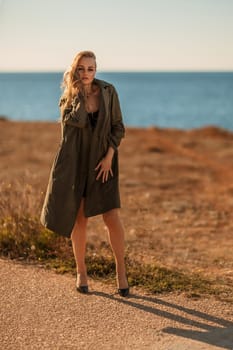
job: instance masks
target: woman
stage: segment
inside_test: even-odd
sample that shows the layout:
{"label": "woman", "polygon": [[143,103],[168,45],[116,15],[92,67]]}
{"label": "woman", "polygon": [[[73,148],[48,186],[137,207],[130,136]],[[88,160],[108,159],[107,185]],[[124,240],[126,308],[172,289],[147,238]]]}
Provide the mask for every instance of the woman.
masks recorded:
{"label": "woman", "polygon": [[87,272],[85,262],[86,232],[88,217],[101,214],[109,232],[110,243],[115,257],[118,292],[121,296],[126,296],[130,293],[126,275],[124,257],[124,230],[119,217],[120,199],[118,184],[118,153],[117,149],[125,132],[117,93],[113,85],[95,78],[96,70],[96,58],[94,53],[90,51],[83,51],[78,53],[69,69],[64,73],[63,82],[64,91],[60,101],[62,134],[60,146],[51,169],[49,182],[41,215],[41,221],[44,226],[57,233],[71,238],[73,250],[77,267],[77,279],[76,286],[78,291],[82,293],[88,293]]}

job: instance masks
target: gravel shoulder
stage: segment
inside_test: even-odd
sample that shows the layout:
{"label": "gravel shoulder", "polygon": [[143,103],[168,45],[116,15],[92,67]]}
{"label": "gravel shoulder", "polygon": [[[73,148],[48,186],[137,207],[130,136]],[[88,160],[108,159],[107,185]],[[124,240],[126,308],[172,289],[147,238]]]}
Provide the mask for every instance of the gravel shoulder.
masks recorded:
{"label": "gravel shoulder", "polygon": [[59,275],[53,272],[34,266],[16,263],[5,259],[0,259],[0,276],[1,280],[0,289],[0,339],[1,349],[7,350],[14,349],[127,349],[181,350],[233,349],[233,305],[217,301],[213,298],[193,300],[181,295],[172,294],[155,296],[136,289],[132,289],[132,294],[128,299],[123,299],[116,295],[114,287],[91,280],[89,283],[91,291],[90,295],[79,295],[75,289],[75,278],[70,275]]}

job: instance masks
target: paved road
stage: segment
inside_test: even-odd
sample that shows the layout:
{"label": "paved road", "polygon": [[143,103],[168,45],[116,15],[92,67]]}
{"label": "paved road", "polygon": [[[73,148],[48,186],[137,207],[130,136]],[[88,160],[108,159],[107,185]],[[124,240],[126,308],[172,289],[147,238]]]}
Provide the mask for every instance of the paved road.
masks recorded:
{"label": "paved road", "polygon": [[182,350],[202,350],[233,349],[233,305],[226,303],[221,303],[211,298],[195,300],[188,299],[182,295],[153,296],[134,289],[130,298],[123,299],[116,295],[114,287],[94,281],[90,281],[91,294],[87,295],[81,295],[74,289],[75,281],[72,275],[59,275],[41,268],[12,262],[0,258],[0,350],[7,350],[47,349],[52,350],[85,349],[112,349],[125,349]]}

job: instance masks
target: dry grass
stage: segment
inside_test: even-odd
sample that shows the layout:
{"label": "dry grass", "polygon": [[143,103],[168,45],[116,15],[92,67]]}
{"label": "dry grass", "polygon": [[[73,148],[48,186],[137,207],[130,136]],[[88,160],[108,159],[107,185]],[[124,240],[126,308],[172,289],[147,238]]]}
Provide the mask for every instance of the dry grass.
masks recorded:
{"label": "dry grass", "polygon": [[[126,231],[127,262],[131,284],[143,286],[154,292],[184,291],[190,295],[198,295],[204,293],[215,293],[219,297],[232,300],[233,272],[232,244],[233,216],[232,184],[233,172],[233,135],[223,130],[212,128],[189,131],[151,129],[146,130],[134,129],[127,129],[127,137],[123,142],[121,148],[121,169],[122,217]],[[74,261],[70,241],[43,228],[39,222],[39,218],[51,164],[57,148],[60,136],[59,125],[51,123],[15,123],[1,121],[0,126],[3,135],[0,141],[0,156],[2,169],[0,175],[0,246],[1,254],[13,258],[18,258],[52,267],[61,272],[69,271],[74,272]],[[111,279],[114,274],[114,263],[107,237],[107,232],[100,217],[90,219],[88,230],[88,242],[87,259],[89,274],[97,278]]]}

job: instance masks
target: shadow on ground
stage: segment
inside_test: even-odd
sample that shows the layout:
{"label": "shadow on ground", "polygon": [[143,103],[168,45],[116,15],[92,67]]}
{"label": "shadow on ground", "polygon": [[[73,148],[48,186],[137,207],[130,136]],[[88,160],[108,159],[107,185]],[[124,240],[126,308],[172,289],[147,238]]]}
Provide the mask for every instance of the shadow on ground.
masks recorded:
{"label": "shadow on ground", "polygon": [[[94,291],[91,294],[110,299],[126,304],[130,306],[158,316],[166,318],[173,321],[178,322],[184,325],[199,328],[198,330],[167,327],[162,330],[165,333],[185,338],[194,340],[229,350],[233,350],[233,322],[229,321],[225,319],[213,316],[209,314],[185,307],[153,297],[145,296],[140,296],[132,293],[128,298],[122,299],[116,294],[110,295],[106,293]],[[168,307],[172,310],[170,312],[163,310],[159,307]],[[179,316],[178,312],[181,312],[187,316]],[[144,305],[145,301],[150,305]],[[195,318],[199,318],[199,320],[193,319]]]}

